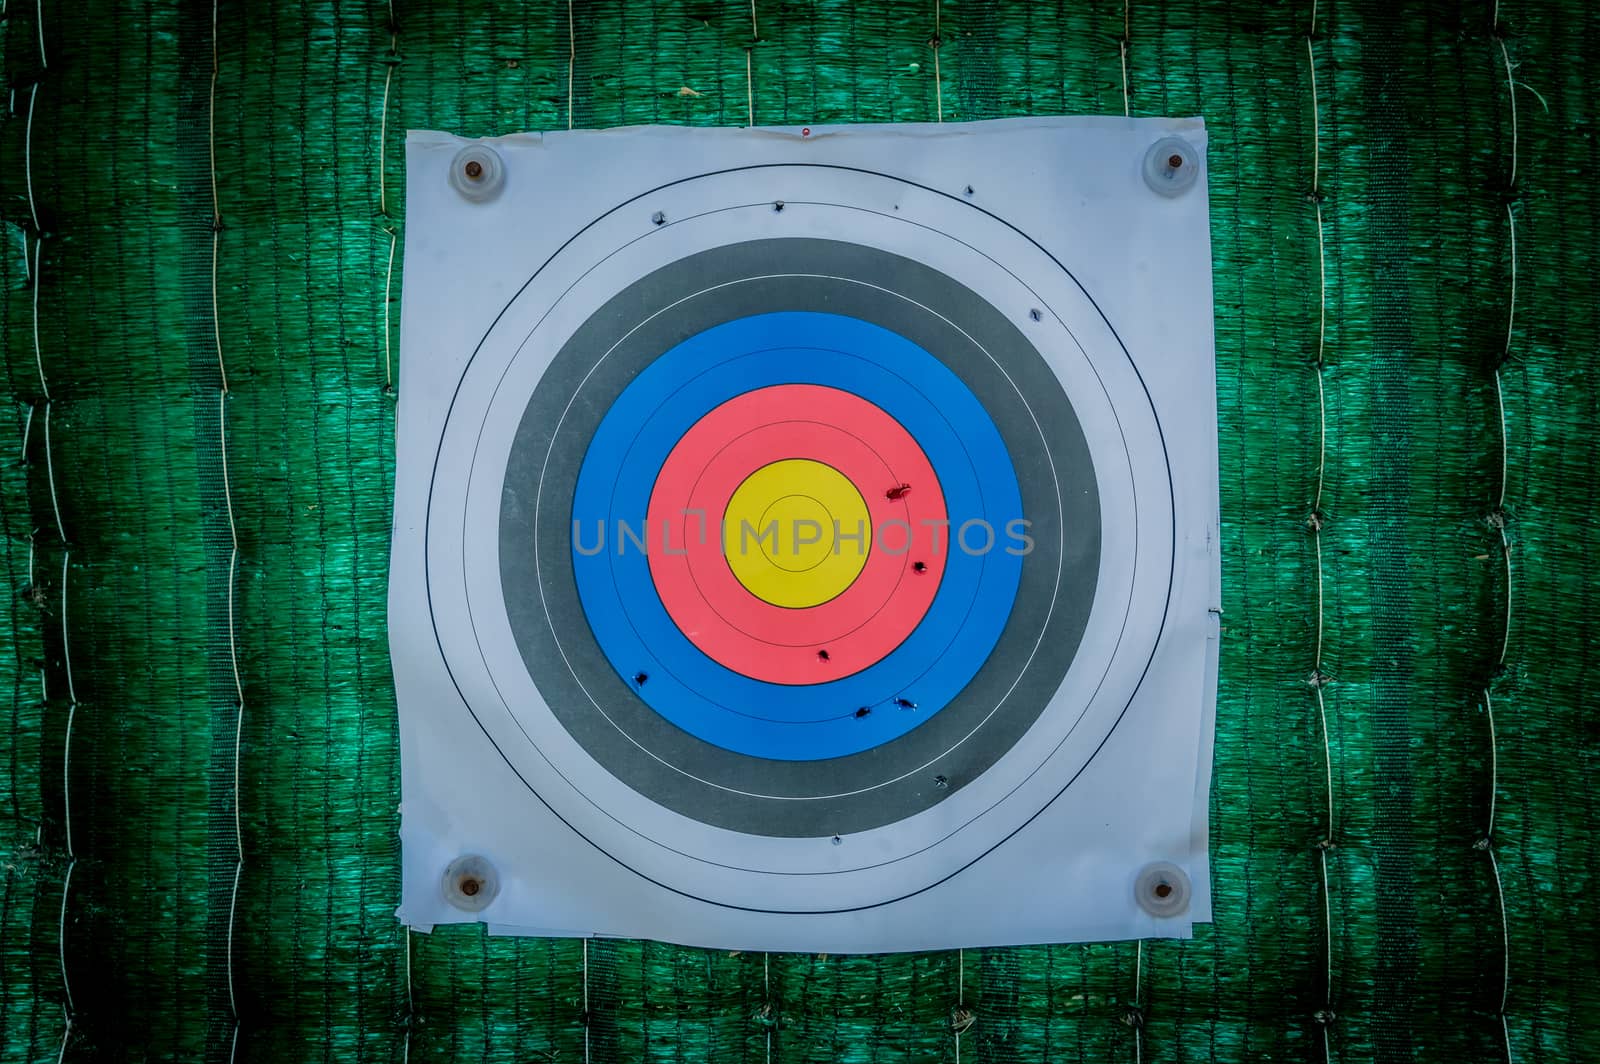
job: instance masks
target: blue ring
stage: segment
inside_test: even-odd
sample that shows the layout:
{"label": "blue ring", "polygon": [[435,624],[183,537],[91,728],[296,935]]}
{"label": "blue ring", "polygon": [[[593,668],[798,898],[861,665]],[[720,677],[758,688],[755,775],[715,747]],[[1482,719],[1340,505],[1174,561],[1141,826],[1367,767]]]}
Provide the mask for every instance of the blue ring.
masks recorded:
{"label": "blue ring", "polygon": [[[572,516],[591,542],[598,521],[608,529],[607,549],[591,556],[573,552],[575,580],[591,630],[612,666],[630,683],[641,672],[649,678],[634,690],[665,719],[708,743],[749,756],[783,760],[819,760],[862,752],[902,736],[950,702],[983,666],[1005,627],[1021,577],[1022,558],[1005,550],[1004,529],[1024,514],[1014,469],[1000,433],[976,397],[947,366],[902,336],[858,319],[814,312],[781,312],[728,321],[685,340],[653,362],[617,398],[590,440],[576,484]],[[738,674],[706,656],[681,633],[656,595],[645,555],[631,544],[619,555],[618,521],[642,530],[653,483],[672,447],[694,423],[719,404],[752,389],[779,384],[814,384],[845,389],[885,409],[917,440],[938,475],[952,522],[950,550],[939,590],[921,623],[900,646],[870,667],[844,679],[808,686],[776,685]],[[956,530],[970,518],[983,518],[995,531],[995,547],[982,556],[965,554],[956,543]],[[917,704],[913,712],[893,703],[899,697]],[[854,716],[860,706],[875,710],[864,719]]]}

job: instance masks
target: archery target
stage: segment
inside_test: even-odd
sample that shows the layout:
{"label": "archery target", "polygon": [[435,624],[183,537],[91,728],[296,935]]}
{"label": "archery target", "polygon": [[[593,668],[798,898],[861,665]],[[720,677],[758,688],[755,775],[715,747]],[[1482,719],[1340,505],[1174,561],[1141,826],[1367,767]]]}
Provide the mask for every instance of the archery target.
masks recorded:
{"label": "archery target", "polygon": [[1018,833],[1072,786],[1125,717],[1160,644],[1176,582],[1176,504],[1163,428],[1146,382],[1112,326],[1068,268],[1021,228],[962,194],[862,166],[764,161],[661,180],[571,222],[569,233],[513,284],[438,398],[420,536],[428,631],[459,702],[534,804],[622,869],[685,899],[747,913],[828,914],[883,908],[950,880]]}

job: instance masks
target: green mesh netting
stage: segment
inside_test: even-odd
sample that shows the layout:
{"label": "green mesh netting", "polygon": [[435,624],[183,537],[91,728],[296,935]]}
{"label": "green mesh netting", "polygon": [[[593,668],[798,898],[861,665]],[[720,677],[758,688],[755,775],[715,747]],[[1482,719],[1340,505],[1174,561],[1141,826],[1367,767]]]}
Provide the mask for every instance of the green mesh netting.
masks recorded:
{"label": "green mesh netting", "polygon": [[[833,2],[484,2],[129,4],[10,0],[0,25],[10,105],[0,121],[0,326],[7,401],[0,460],[6,577],[0,984],[0,1058],[11,1060],[931,1061],[1600,1060],[1594,709],[1600,300],[1594,82],[1600,15],[1582,3]],[[397,742],[385,618],[406,128],[486,134],[577,126],[951,120],[1122,111],[1205,116],[1210,130],[1226,604],[1212,820],[1216,922],[1192,940],[879,957],[731,954],[640,943],[490,939],[471,927],[409,937],[397,924]]]}

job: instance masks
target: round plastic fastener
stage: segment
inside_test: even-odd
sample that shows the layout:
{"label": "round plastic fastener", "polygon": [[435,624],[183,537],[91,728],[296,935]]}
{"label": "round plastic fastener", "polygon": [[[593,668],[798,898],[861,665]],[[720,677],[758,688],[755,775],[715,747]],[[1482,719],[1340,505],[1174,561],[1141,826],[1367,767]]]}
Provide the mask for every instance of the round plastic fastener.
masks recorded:
{"label": "round plastic fastener", "polygon": [[503,187],[506,177],[506,168],[501,158],[495,150],[483,144],[472,144],[460,150],[452,161],[450,173],[451,185],[466,199],[473,202],[486,202],[496,197]]}
{"label": "round plastic fastener", "polygon": [[497,897],[499,889],[498,873],[493,865],[484,857],[477,855],[464,855],[455,859],[446,868],[441,879],[441,889],[446,901],[455,908],[469,912],[480,912],[489,906]]}
{"label": "round plastic fastener", "polygon": [[1177,865],[1170,862],[1160,861],[1150,863],[1140,870],[1134,885],[1135,901],[1150,915],[1158,917],[1171,917],[1180,915],[1188,910],[1191,896],[1191,882],[1187,873]]}
{"label": "round plastic fastener", "polygon": [[1142,173],[1145,181],[1154,192],[1167,197],[1177,197],[1194,185],[1199,175],[1201,160],[1195,147],[1182,137],[1170,136],[1158,140],[1147,149],[1142,166]]}

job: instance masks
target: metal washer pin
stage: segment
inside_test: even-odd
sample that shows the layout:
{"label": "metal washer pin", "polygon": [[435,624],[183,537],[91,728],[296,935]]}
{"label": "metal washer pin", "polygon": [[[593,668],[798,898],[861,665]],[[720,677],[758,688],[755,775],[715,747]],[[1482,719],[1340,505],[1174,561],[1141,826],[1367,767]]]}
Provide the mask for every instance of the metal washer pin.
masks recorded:
{"label": "metal washer pin", "polygon": [[1134,897],[1139,906],[1153,917],[1174,917],[1188,911],[1192,890],[1190,878],[1184,870],[1172,862],[1158,861],[1146,865],[1137,875],[1134,886]]}
{"label": "metal washer pin", "polygon": [[1194,185],[1199,176],[1201,161],[1198,151],[1189,141],[1177,136],[1168,136],[1158,140],[1147,149],[1141,169],[1144,180],[1152,190],[1163,196],[1174,197],[1181,195]]}
{"label": "metal washer pin", "polygon": [[470,144],[460,150],[452,161],[450,172],[450,183],[466,199],[473,202],[486,202],[496,197],[505,183],[506,168],[502,159],[494,149],[484,144]]}
{"label": "metal washer pin", "polygon": [[465,912],[480,912],[489,906],[497,897],[499,889],[498,873],[493,864],[480,855],[471,854],[458,857],[447,865],[441,879],[441,890],[445,900],[452,906]]}

